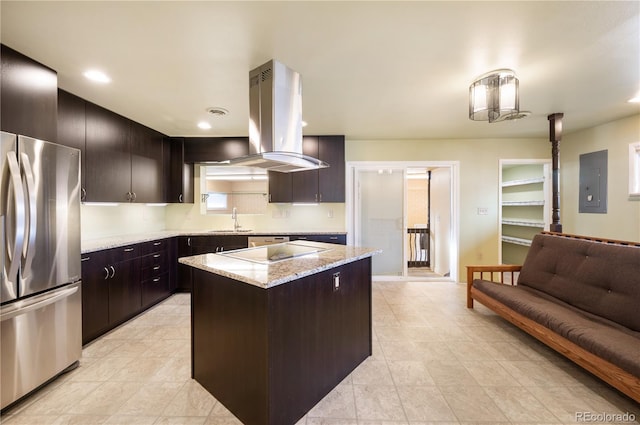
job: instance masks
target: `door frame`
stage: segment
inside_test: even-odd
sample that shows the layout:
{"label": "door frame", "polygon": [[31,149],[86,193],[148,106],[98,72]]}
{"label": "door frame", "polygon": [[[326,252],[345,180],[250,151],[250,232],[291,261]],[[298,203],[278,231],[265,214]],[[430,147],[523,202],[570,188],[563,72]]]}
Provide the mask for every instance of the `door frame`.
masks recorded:
{"label": "door frame", "polygon": [[[450,200],[451,215],[450,219],[449,254],[450,276],[442,279],[448,281],[459,282],[459,243],[460,213],[459,209],[460,201],[460,161],[346,161],[346,214],[347,244],[351,245],[355,244],[355,234],[358,223],[357,210],[357,194],[355,190],[356,172],[360,170],[374,170],[386,168],[402,169],[405,173],[407,168],[449,168],[451,176],[450,189],[451,193]],[[403,276],[374,276],[374,280],[402,280],[406,281],[413,280],[420,280],[420,278],[407,276],[407,254],[406,249],[407,235],[404,231],[403,238]],[[403,190],[403,229],[407,216],[407,192],[405,183]]]}

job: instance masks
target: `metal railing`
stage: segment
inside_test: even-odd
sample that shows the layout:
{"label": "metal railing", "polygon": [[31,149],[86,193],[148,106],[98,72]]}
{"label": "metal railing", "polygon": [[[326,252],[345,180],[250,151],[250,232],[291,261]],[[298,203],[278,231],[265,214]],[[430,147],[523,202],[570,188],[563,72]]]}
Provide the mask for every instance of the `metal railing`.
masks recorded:
{"label": "metal railing", "polygon": [[430,267],[430,245],[429,228],[407,228],[409,249],[408,267]]}

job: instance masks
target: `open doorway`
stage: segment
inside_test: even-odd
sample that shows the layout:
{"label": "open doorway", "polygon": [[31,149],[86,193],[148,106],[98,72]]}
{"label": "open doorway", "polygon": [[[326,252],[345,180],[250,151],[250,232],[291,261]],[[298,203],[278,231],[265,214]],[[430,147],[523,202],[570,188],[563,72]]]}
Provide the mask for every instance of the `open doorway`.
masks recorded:
{"label": "open doorway", "polygon": [[375,256],[372,265],[372,271],[376,280],[457,280],[458,260],[458,162],[377,162],[347,162],[347,226],[349,243],[383,249],[382,254]]}

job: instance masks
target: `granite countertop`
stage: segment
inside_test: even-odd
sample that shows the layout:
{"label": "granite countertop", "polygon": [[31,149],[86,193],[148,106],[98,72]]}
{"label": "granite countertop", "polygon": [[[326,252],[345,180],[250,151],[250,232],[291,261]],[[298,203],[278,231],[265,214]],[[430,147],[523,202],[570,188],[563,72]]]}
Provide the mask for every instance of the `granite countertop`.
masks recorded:
{"label": "granite countertop", "polygon": [[345,264],[376,255],[382,251],[378,249],[305,241],[304,245],[327,249],[321,252],[305,255],[268,264],[249,261],[213,253],[180,258],[179,262],[186,265],[262,288],[266,289]]}
{"label": "granite countertop", "polygon": [[81,245],[81,250],[82,254],[139,243],[178,236],[206,236],[229,235],[264,236],[269,236],[276,235],[280,236],[295,235],[341,235],[347,233],[343,231],[301,231],[297,232],[293,231],[245,231],[235,232],[231,230],[227,231],[209,230],[197,231],[199,230],[188,230],[176,231],[167,230],[140,234],[132,234],[95,239],[86,240],[82,240]]}

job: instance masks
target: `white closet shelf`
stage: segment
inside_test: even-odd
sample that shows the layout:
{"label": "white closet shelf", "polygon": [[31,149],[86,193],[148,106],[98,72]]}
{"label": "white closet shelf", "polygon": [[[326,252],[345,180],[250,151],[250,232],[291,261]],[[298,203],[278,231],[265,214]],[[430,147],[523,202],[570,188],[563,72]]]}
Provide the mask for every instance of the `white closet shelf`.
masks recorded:
{"label": "white closet shelf", "polygon": [[502,239],[503,242],[517,245],[526,246],[528,247],[531,246],[532,241],[528,239],[518,238],[517,237],[505,236],[503,234]]}
{"label": "white closet shelf", "polygon": [[541,200],[532,200],[530,201],[504,201],[502,202],[502,206],[543,206],[545,201]]}
{"label": "white closet shelf", "polygon": [[542,228],[546,227],[544,221],[540,220],[513,219],[502,219],[502,224],[508,225],[529,227]]}
{"label": "white closet shelf", "polygon": [[526,185],[531,184],[544,183],[544,177],[538,177],[534,178],[524,179],[508,181],[502,183],[502,187],[508,187]]}

